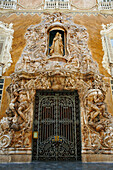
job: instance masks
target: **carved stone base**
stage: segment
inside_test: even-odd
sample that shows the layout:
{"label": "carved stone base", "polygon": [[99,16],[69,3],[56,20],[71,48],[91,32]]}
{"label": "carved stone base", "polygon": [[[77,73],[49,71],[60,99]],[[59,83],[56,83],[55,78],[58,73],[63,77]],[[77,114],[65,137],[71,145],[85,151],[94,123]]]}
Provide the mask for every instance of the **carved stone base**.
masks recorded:
{"label": "carved stone base", "polygon": [[2,163],[17,162],[31,162],[32,160],[32,153],[31,148],[27,149],[23,148],[14,149],[16,148],[10,148],[3,151],[0,151],[0,162]]}
{"label": "carved stone base", "polygon": [[53,55],[49,57],[49,60],[54,61],[61,61],[66,63],[67,61],[66,57],[58,55]]}
{"label": "carved stone base", "polygon": [[100,162],[109,163],[113,163],[113,153],[112,155],[108,154],[82,154],[82,162],[98,162],[102,163]]}

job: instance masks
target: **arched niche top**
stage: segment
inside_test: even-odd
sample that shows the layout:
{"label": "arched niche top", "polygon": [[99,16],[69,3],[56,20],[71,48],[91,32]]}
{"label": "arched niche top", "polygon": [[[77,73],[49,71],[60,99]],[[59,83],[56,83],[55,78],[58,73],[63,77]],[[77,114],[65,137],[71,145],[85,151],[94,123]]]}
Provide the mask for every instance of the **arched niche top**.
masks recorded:
{"label": "arched niche top", "polygon": [[63,26],[65,25],[59,22],[56,22],[52,24],[51,25],[47,30],[48,33],[51,29],[59,28],[64,30],[64,32],[67,32],[67,30],[65,26]]}
{"label": "arched niche top", "polygon": [[57,30],[61,30],[65,32],[66,30],[61,27],[57,26],[58,27],[54,27],[49,30],[49,32],[57,29]]}

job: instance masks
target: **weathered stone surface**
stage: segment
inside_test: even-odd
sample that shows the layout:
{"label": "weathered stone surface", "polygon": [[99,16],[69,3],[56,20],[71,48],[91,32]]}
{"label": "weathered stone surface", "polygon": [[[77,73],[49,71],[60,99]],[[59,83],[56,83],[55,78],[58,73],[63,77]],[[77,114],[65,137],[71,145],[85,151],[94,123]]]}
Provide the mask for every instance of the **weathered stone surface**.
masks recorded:
{"label": "weathered stone surface", "polygon": [[11,78],[10,77],[6,77],[8,78],[5,78],[4,87],[3,89],[2,100],[0,111],[0,120],[3,116],[7,116],[5,114],[5,110],[6,110],[10,102],[10,97],[6,91],[7,88],[11,82]]}
{"label": "weathered stone surface", "polygon": [[88,0],[72,0],[73,5],[74,5],[80,9],[89,9],[95,6],[96,4],[96,0],[90,0],[92,1]]}
{"label": "weathered stone surface", "polygon": [[[37,0],[39,1],[35,0],[25,0],[27,1],[23,0],[20,0],[18,6],[18,8],[23,9],[38,9],[36,8],[40,9],[40,6],[43,7],[44,1],[45,0]],[[79,9],[88,9],[93,8],[96,4],[96,0],[90,0],[92,1],[88,0],[70,0],[70,4],[71,2],[73,7],[73,5]]]}
{"label": "weathered stone surface", "polygon": [[0,155],[0,162],[3,163],[7,163],[16,162],[16,163],[20,162],[24,163],[27,162],[31,162],[32,160],[32,155],[26,154],[21,154],[23,155],[19,154],[21,155],[16,154],[18,155],[14,154],[10,154],[8,155]]}
{"label": "weathered stone surface", "polygon": [[[0,62],[1,62],[0,64],[3,64],[1,65],[3,68],[3,73],[5,73],[6,69],[11,66],[12,60],[10,52],[12,46],[12,42],[13,36],[14,31],[12,27],[13,27],[13,25],[11,22],[9,25],[5,23],[1,22],[0,23],[0,41],[2,42],[2,46],[4,47],[0,47],[1,48],[0,55],[0,59],[1,57]],[[1,76],[2,76],[2,72],[0,75]]]}
{"label": "weathered stone surface", "polygon": [[[26,7],[28,9],[30,8],[31,9],[31,8],[35,8],[36,9],[38,6],[41,5],[42,2],[42,0],[39,0],[37,1],[37,0],[24,0],[24,1],[23,0],[19,0],[19,3],[22,10],[22,7],[25,9]],[[22,7],[21,7],[22,4]]]}
{"label": "weathered stone surface", "polygon": [[98,161],[99,164],[103,162],[112,163],[113,161],[113,155],[111,154],[112,155],[108,154],[82,154],[82,161],[86,163],[89,162],[96,162],[95,165],[96,165]]}

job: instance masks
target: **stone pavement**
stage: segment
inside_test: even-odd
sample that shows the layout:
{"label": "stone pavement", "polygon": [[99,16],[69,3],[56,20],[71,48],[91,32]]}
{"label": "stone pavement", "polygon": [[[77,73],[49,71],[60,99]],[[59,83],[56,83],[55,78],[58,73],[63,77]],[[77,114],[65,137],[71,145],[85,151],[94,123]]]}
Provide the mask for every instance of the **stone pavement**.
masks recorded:
{"label": "stone pavement", "polygon": [[56,169],[63,170],[113,170],[113,163],[89,163],[73,162],[35,162],[31,163],[12,163],[4,164],[0,164],[0,170],[58,170]]}

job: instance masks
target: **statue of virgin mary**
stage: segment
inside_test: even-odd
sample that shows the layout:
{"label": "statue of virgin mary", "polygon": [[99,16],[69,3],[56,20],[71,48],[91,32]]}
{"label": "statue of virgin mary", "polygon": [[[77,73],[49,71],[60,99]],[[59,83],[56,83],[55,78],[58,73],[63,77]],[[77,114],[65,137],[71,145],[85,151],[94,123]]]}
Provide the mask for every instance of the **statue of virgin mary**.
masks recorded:
{"label": "statue of virgin mary", "polygon": [[51,56],[55,55],[59,55],[63,56],[63,44],[61,34],[58,32],[57,32],[53,40],[52,46],[49,48],[51,48],[50,53],[50,55],[53,55]]}

